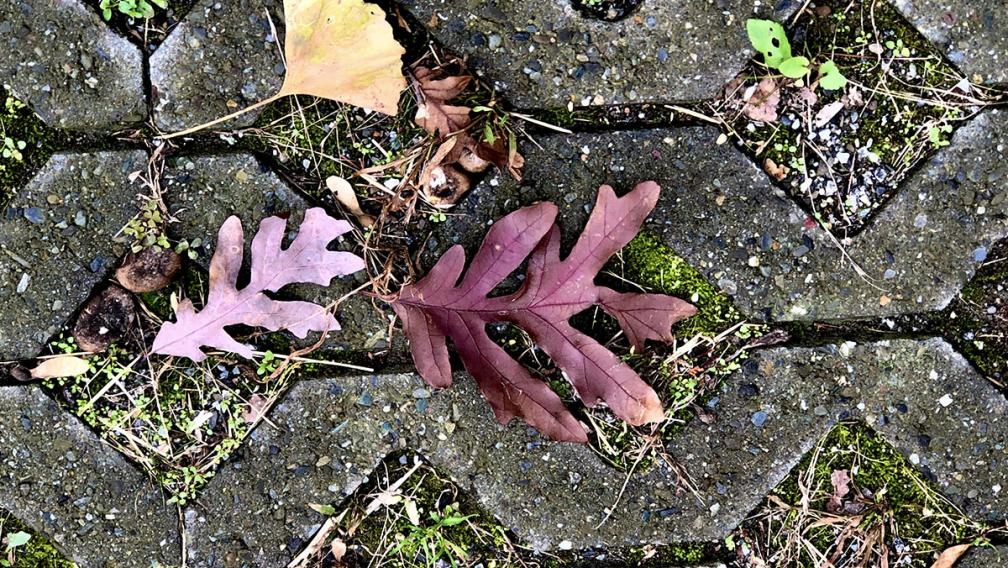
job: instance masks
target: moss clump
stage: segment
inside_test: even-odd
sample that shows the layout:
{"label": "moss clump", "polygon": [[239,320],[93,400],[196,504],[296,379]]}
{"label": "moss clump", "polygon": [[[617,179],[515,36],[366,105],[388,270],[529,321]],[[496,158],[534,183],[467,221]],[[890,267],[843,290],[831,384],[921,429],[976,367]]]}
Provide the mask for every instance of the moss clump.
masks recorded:
{"label": "moss clump", "polygon": [[[934,485],[896,450],[864,425],[856,424],[842,424],[834,428],[821,445],[821,452],[812,452],[805,457],[795,470],[775,491],[775,496],[794,509],[771,530],[780,531],[770,537],[771,549],[789,534],[800,532],[820,551],[834,550],[841,532],[851,522],[855,525],[854,533],[846,535],[848,539],[878,531],[885,535],[885,542],[875,544],[887,547],[891,566],[900,555],[908,557],[911,566],[930,566],[934,553],[954,544],[972,541],[983,533],[984,527],[962,516],[951,503],[941,497]],[[832,491],[832,474],[840,470],[848,470],[853,491],[845,497],[845,502],[857,505],[857,511],[848,513],[842,510],[835,514],[847,521],[826,523],[818,527],[796,526],[797,511],[801,509],[804,490],[810,494],[809,510],[826,512]],[[802,548],[798,553],[800,561],[789,565],[814,566],[815,562]]]}
{"label": "moss clump", "polygon": [[0,540],[11,534],[23,531],[31,535],[30,540],[24,545],[16,548],[14,552],[14,562],[10,568],[75,568],[75,564],[63,556],[48,540],[8,513],[0,511]]}
{"label": "moss clump", "polygon": [[49,130],[27,105],[0,87],[0,153],[0,209],[5,208],[18,188],[24,185],[35,172],[42,167],[53,153],[55,146],[55,131]]}
{"label": "moss clump", "polygon": [[741,321],[741,316],[729,298],[721,293],[696,270],[664,244],[653,234],[645,231],[641,233],[623,249],[624,274],[626,278],[647,288],[687,300],[697,307],[699,313],[678,325],[677,335],[689,337],[698,333],[716,334]]}

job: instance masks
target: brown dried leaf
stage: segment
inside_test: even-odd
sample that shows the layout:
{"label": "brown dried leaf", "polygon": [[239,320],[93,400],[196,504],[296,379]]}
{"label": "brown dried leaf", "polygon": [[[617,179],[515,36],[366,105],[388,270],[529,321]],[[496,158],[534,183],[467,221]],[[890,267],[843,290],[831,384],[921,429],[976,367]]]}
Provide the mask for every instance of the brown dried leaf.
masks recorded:
{"label": "brown dried leaf", "polygon": [[834,470],[831,475],[831,480],[833,491],[827,504],[827,511],[833,513],[843,510],[843,499],[849,493],[851,480],[848,470]]}
{"label": "brown dried leaf", "polygon": [[952,568],[964,553],[968,551],[973,546],[970,544],[962,544],[953,546],[943,551],[932,565],[932,568]]}
{"label": "brown dried leaf", "polygon": [[450,105],[446,103],[459,95],[471,81],[470,76],[451,76],[441,79],[434,79],[438,75],[428,67],[418,67],[414,73],[417,80],[417,87],[422,94],[414,121],[430,133],[439,136],[443,139],[453,133],[465,130],[471,123],[469,107]]}
{"label": "brown dried leaf", "polygon": [[755,88],[745,99],[746,102],[742,110],[743,114],[752,120],[769,123],[777,121],[778,117],[777,111],[780,101],[780,92],[778,82],[772,78],[764,78]]}
{"label": "brown dried leaf", "polygon": [[339,203],[353,214],[359,223],[365,228],[373,226],[377,220],[374,217],[364,212],[361,208],[355,191],[350,183],[343,178],[336,176],[329,176],[326,181],[327,187]]}
{"label": "brown dried leaf", "polygon": [[89,362],[79,357],[66,355],[47,359],[30,371],[31,378],[42,379],[72,377],[83,375],[90,370]]}

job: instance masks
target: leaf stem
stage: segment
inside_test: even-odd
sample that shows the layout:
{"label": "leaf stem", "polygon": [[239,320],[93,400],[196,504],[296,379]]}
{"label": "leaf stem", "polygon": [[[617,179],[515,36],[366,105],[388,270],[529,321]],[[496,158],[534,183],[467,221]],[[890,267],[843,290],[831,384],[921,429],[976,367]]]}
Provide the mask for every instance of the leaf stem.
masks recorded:
{"label": "leaf stem", "polygon": [[285,96],[285,92],[281,91],[275,95],[238,111],[202,124],[177,132],[158,136],[157,138],[165,140],[193,134],[200,131],[228,121],[259,108],[263,107]]}

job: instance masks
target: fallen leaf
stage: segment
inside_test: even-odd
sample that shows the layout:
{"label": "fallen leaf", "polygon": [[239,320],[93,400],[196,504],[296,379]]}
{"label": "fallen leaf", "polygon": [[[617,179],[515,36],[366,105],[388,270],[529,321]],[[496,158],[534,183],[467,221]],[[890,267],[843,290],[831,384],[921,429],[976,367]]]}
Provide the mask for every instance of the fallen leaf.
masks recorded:
{"label": "fallen leaf", "polygon": [[347,551],[347,546],[342,539],[336,538],[330,543],[330,551],[332,556],[334,560],[338,562],[344,558]]}
{"label": "fallen leaf", "polygon": [[884,295],[880,297],[880,306],[886,306],[890,304],[892,300],[889,296],[885,295]]}
{"label": "fallen leaf", "polygon": [[831,475],[831,480],[833,491],[827,504],[827,511],[833,513],[843,510],[843,498],[849,493],[851,480],[848,470],[834,470]]}
{"label": "fallen leaf", "polygon": [[248,406],[243,412],[242,416],[244,422],[248,425],[256,424],[264,417],[267,410],[268,399],[257,393],[250,395],[248,402]]}
{"label": "fallen leaf", "polygon": [[822,128],[832,121],[844,108],[844,103],[840,101],[836,101],[825,106],[819,110],[814,119],[815,128]]}
{"label": "fallen leaf", "polygon": [[87,360],[74,356],[64,355],[45,360],[30,371],[31,377],[37,379],[42,379],[72,377],[83,375],[90,370],[90,365]]}
{"label": "fallen leaf", "polygon": [[818,95],[812,90],[808,87],[802,87],[799,91],[799,98],[810,108],[814,107],[818,102]]}
{"label": "fallen leaf", "polygon": [[327,187],[339,203],[353,214],[359,223],[365,228],[373,226],[376,221],[374,217],[364,212],[361,208],[355,191],[349,182],[343,178],[336,176],[331,176],[326,179]]}
{"label": "fallen leaf", "polygon": [[510,174],[515,180],[520,182],[522,179],[522,175],[521,171],[525,162],[524,157],[517,151],[516,142],[512,136],[506,144],[503,137],[499,137],[492,143],[483,142],[476,146],[475,151],[479,157],[497,166],[500,171]]}
{"label": "fallen leaf", "polygon": [[440,136],[443,140],[449,135],[466,129],[471,123],[469,107],[448,105],[447,102],[461,94],[471,81],[470,76],[451,76],[441,79],[435,79],[438,75],[427,67],[419,67],[413,71],[417,81],[417,87],[422,95],[415,117],[415,122],[431,134]]}
{"label": "fallen leaf", "polygon": [[766,173],[776,180],[779,181],[783,180],[787,174],[787,168],[782,165],[778,165],[775,161],[768,157],[764,162],[763,166]]}
{"label": "fallen leaf", "polygon": [[932,568],[952,568],[963,554],[969,550],[972,546],[971,544],[962,544],[953,546],[943,551],[932,565]]}
{"label": "fallen leaf", "polygon": [[278,96],[301,94],[321,97],[375,110],[390,115],[397,114],[400,95],[406,86],[401,59],[406,50],[394,39],[391,25],[386,21],[384,12],[377,6],[360,0],[284,0],[286,76]]}
{"label": "fallen leaf", "polygon": [[[634,425],[663,420],[664,411],[656,393],[625,362],[593,339],[570,326],[570,317],[596,304],[618,321],[631,343],[640,350],[646,340],[672,341],[672,324],[694,314],[697,309],[680,299],[656,294],[620,293],[593,283],[606,261],[634,237],[657,202],[660,190],[655,182],[644,182],[620,199],[610,186],[601,186],[595,207],[582,234],[567,257],[561,260],[557,205],[543,202],[514,212],[493,223],[463,278],[466,261],[462,246],[450,248],[422,280],[404,287],[391,303],[402,322],[416,367],[424,379],[434,387],[445,388],[453,382],[446,339],[451,338],[467,370],[476,380],[499,421],[505,424],[517,415],[551,438],[564,441],[587,442],[585,430],[546,383],[539,380],[486,335],[488,323],[510,322],[529,332],[537,344],[554,360],[587,406],[604,401],[617,416]],[[529,257],[523,288],[507,296],[487,297],[493,289]]]}
{"label": "fallen leaf", "polygon": [[280,301],[271,299],[264,292],[276,292],[288,284],[309,283],[328,286],[333,277],[352,273],[364,268],[364,261],[351,253],[328,251],[326,246],[339,236],[351,230],[350,223],[330,218],[321,207],[307,210],[297,236],[286,250],[281,248],[286,221],[278,217],[265,218],[251,245],[251,272],[248,286],[237,290],[237,279],[242,264],[244,235],[240,219],[232,215],[220,228],[215,254],[211,260],[207,303],[202,311],[197,312],[189,299],[180,300],[176,310],[177,322],[165,322],[154,339],[152,353],[185,357],[200,362],[207,356],[200,350],[203,346],[217,348],[251,359],[253,354],[250,348],[235,341],[224,328],[239,324],[276,331],[284,328],[302,339],[311,331],[338,331],[339,325],[325,307],[302,301]]}
{"label": "fallen leaf", "polygon": [[465,174],[451,165],[436,167],[431,173],[426,191],[427,201],[434,206],[445,206],[454,204],[471,189],[471,182]]}
{"label": "fallen leaf", "polygon": [[772,78],[764,78],[746,97],[742,113],[752,120],[769,123],[777,121],[778,117],[777,111],[780,100],[779,86],[776,80]]}

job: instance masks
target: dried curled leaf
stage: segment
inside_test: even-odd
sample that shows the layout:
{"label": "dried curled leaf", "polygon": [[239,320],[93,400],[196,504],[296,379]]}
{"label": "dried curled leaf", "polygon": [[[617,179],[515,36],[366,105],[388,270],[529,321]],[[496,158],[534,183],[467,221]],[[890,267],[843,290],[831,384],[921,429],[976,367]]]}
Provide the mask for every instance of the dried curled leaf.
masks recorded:
{"label": "dried curled leaf", "polygon": [[87,360],[75,356],[63,355],[47,359],[31,370],[30,374],[33,379],[43,379],[73,377],[85,374],[89,371],[90,365]]}
{"label": "dried curled leaf", "polygon": [[182,300],[176,309],[177,323],[165,322],[153,342],[152,353],[186,357],[198,362],[206,358],[200,347],[212,347],[251,358],[252,350],[236,341],[224,330],[228,326],[242,324],[274,331],[285,329],[302,339],[311,331],[334,331],[339,329],[338,323],[325,307],[302,301],[276,301],[267,296],[264,292],[276,292],[288,284],[309,283],[328,286],[333,277],[350,274],[364,268],[364,261],[351,253],[328,251],[327,246],[337,237],[351,230],[349,223],[329,217],[321,207],[307,210],[297,236],[286,250],[281,248],[286,221],[277,217],[264,218],[251,246],[251,271],[249,284],[241,290],[237,290],[237,279],[242,264],[244,236],[240,220],[233,216],[226,220],[219,232],[216,250],[211,262],[209,274],[210,286],[207,305],[198,313],[189,299]]}
{"label": "dried curled leaf", "polygon": [[[595,284],[594,279],[608,259],[632,239],[658,200],[659,185],[647,181],[625,196],[618,199],[610,186],[602,186],[594,209],[579,240],[568,255],[561,261],[557,208],[553,203],[541,203],[515,211],[493,224],[464,277],[465,253],[461,245],[450,249],[421,281],[405,287],[391,304],[403,323],[416,367],[427,382],[436,387],[448,387],[452,381],[446,340],[450,337],[469,373],[473,376],[502,424],[518,415],[545,434],[557,440],[581,442],[588,440],[584,429],[545,382],[536,379],[486,334],[487,323],[510,322],[529,332],[539,346],[557,363],[586,405],[593,406],[601,399],[621,418],[634,425],[662,420],[664,413],[657,395],[630,367],[602,345],[569,325],[570,317],[596,304],[615,317],[631,342],[639,348],[647,340],[671,341],[673,324],[695,313],[695,308],[682,300],[657,294],[623,294]],[[523,288],[514,294],[498,297],[486,296],[528,257],[529,261]]]}
{"label": "dried curled leaf", "polygon": [[378,6],[358,0],[284,0],[286,31],[285,50],[287,70],[284,83],[278,96],[300,94],[317,96],[372,109],[390,115],[397,115],[400,93],[407,87],[401,68],[401,57],[406,50],[394,40],[392,28],[385,19],[385,14]]}
{"label": "dried curled leaf", "polygon": [[446,103],[461,94],[471,81],[470,76],[449,76],[442,79],[434,79],[436,73],[427,67],[417,67],[414,72],[417,82],[417,86],[422,96],[415,116],[415,122],[431,134],[439,136],[443,139],[452,133],[464,130],[471,123],[469,107],[450,105]]}

